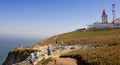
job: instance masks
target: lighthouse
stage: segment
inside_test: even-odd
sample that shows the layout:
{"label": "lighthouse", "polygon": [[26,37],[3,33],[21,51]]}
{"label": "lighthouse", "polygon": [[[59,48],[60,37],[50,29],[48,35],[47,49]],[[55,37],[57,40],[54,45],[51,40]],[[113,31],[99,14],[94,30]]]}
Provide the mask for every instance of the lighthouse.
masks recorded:
{"label": "lighthouse", "polygon": [[108,16],[109,15],[107,15],[105,10],[103,10],[102,15],[102,22],[103,24],[107,24],[108,22],[108,18],[107,20]]}

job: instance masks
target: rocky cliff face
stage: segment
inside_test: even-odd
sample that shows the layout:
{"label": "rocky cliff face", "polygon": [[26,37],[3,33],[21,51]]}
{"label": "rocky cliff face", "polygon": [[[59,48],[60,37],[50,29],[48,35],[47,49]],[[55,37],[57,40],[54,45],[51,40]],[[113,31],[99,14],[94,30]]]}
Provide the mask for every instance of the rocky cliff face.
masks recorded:
{"label": "rocky cliff face", "polygon": [[20,59],[20,57],[17,57],[16,54],[9,53],[7,58],[5,62],[4,61],[3,65],[13,65],[11,64],[17,63],[23,60]]}
{"label": "rocky cliff face", "polygon": [[19,63],[26,60],[31,52],[31,51],[35,51],[36,50],[24,49],[22,50],[16,50],[8,53],[8,55],[5,62],[4,61],[3,65],[12,65],[18,63]]}
{"label": "rocky cliff face", "polygon": [[9,52],[8,57],[7,56],[5,63],[4,61],[3,65],[30,65],[29,60],[29,54],[32,52],[36,53],[36,51],[40,51],[40,57],[34,60],[34,64],[36,65],[37,63],[43,59],[45,59],[49,58],[49,56],[47,54],[47,47],[49,46],[51,50],[51,56],[50,57],[53,57],[57,55],[61,55],[61,54],[69,52],[77,49],[85,48],[88,46],[78,45],[62,45],[52,44],[48,44],[50,45],[40,46],[35,46],[35,47],[31,49],[26,49],[28,48],[22,49],[20,51],[20,49],[12,51],[13,52]]}

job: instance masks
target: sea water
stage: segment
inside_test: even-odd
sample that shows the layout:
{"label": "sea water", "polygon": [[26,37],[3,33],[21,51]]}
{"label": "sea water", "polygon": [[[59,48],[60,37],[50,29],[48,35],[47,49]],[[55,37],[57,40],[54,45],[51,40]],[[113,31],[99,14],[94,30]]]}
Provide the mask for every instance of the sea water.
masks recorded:
{"label": "sea water", "polygon": [[18,48],[19,44],[23,44],[21,45],[26,46],[32,45],[40,41],[42,39],[30,38],[0,38],[0,65],[3,65],[1,64],[5,61],[9,51],[13,49]]}

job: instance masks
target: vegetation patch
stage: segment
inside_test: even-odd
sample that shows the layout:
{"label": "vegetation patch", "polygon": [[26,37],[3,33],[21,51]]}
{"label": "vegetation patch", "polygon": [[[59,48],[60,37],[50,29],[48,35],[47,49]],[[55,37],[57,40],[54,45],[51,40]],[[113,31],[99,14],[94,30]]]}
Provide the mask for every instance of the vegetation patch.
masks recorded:
{"label": "vegetation patch", "polygon": [[56,40],[58,44],[68,45],[81,44],[90,44],[96,46],[111,45],[118,45],[120,42],[120,37],[119,32],[120,34],[120,28],[105,28],[103,29],[86,29],[88,30],[82,29],[78,29],[78,30],[66,33],[54,36],[47,39],[43,40],[36,44],[37,45],[38,45],[42,46],[47,45],[51,43],[56,43]]}
{"label": "vegetation patch", "polygon": [[61,55],[64,56],[65,56],[68,57],[66,56],[72,57],[79,58],[83,60],[83,61],[89,65],[120,65],[120,54],[119,56],[120,52],[120,46],[113,46],[109,47],[103,47],[95,49],[82,50],[78,50],[70,52],[66,54]]}

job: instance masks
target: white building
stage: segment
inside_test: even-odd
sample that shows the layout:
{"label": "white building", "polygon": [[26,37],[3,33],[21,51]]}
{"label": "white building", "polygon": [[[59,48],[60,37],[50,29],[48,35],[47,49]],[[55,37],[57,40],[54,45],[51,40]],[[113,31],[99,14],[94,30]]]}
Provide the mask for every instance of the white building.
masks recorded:
{"label": "white building", "polygon": [[88,25],[87,28],[112,28],[113,26],[113,24],[91,24],[93,25]]}
{"label": "white building", "polygon": [[107,15],[105,10],[103,10],[102,15],[102,22],[98,22],[91,25],[87,25],[86,29],[89,28],[113,28],[113,25],[115,27],[119,27],[120,29],[120,19],[116,19],[114,25],[112,24],[114,23],[109,23],[108,20],[108,15]]}
{"label": "white building", "polygon": [[103,10],[102,15],[102,23],[105,23],[103,24],[108,23],[108,15],[107,15],[105,10]]}

